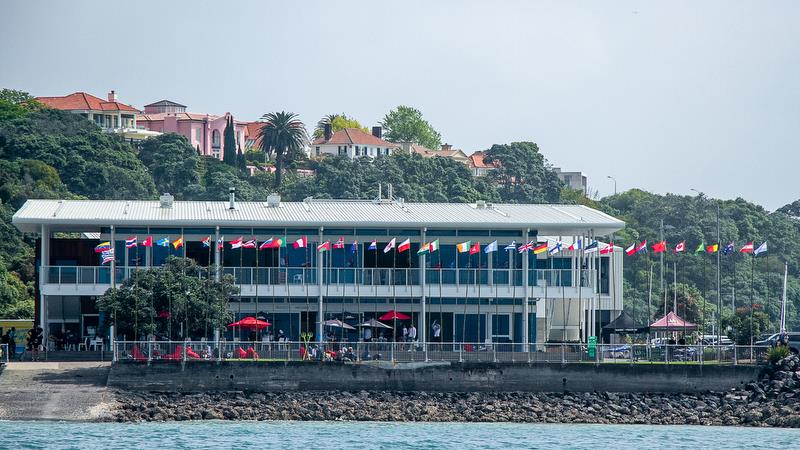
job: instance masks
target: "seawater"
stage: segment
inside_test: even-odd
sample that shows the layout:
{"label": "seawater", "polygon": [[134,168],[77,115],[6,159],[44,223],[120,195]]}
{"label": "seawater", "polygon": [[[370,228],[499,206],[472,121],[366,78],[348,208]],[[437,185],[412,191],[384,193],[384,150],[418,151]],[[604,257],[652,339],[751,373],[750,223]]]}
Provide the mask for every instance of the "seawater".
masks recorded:
{"label": "seawater", "polygon": [[320,422],[250,422],[198,421],[193,422],[145,423],[136,424],[49,422],[0,422],[0,448],[97,449],[140,449],[271,448],[287,449],[332,448],[364,449],[387,448],[458,449],[563,448],[800,448],[800,430],[759,428],[683,426],[548,424],[434,423]]}

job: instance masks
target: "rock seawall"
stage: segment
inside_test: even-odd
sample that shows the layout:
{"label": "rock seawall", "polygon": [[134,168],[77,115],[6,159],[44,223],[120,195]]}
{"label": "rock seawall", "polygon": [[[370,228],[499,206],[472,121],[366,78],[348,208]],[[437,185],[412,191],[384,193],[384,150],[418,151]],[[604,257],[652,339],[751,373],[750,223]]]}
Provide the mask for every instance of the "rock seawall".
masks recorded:
{"label": "rock seawall", "polygon": [[764,372],[759,380],[746,385],[743,390],[694,394],[600,393],[547,393],[493,392],[453,393],[444,392],[338,391],[299,392],[217,392],[190,394],[147,392],[117,392],[118,406],[111,420],[126,422],[218,419],[229,420],[343,420],[366,421],[435,421],[561,423],[735,425],[757,426],[800,427],[800,360],[795,356],[789,356]]}

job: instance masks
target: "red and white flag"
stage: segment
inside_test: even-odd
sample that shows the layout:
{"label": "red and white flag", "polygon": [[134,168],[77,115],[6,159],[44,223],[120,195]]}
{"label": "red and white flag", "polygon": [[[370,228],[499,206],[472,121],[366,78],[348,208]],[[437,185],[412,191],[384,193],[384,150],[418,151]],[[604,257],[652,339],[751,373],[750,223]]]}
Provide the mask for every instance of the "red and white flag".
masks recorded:
{"label": "red and white flag", "polygon": [[234,249],[241,248],[243,243],[243,239],[244,238],[240,237],[230,242],[229,243],[232,249]]}
{"label": "red and white flag", "polygon": [[614,246],[613,242],[606,245],[606,246],[599,250],[599,254],[603,255],[608,254],[612,254],[614,250]]}
{"label": "red and white flag", "polygon": [[751,241],[743,246],[740,250],[741,253],[752,253],[754,250],[754,242]]}
{"label": "red and white flag", "polygon": [[407,239],[402,242],[399,245],[397,249],[398,252],[401,253],[410,249],[410,239]]}
{"label": "red and white flag", "polygon": [[301,248],[305,248],[307,245],[307,240],[306,236],[303,236],[295,241],[292,246],[296,249]]}
{"label": "red and white flag", "polygon": [[627,256],[631,256],[635,254],[636,252],[636,246],[637,246],[636,242],[635,242],[625,249]]}
{"label": "red and white flag", "polygon": [[392,238],[392,239],[385,247],[383,251],[385,252],[383,253],[387,253],[394,248],[395,248],[396,244],[396,238]]}
{"label": "red and white flag", "polygon": [[678,243],[674,249],[674,254],[676,254],[680,252],[685,252],[685,240],[679,243]]}
{"label": "red and white flag", "polygon": [[341,237],[333,244],[333,248],[336,249],[344,249],[345,245],[345,242],[343,237]]}
{"label": "red and white flag", "polygon": [[255,248],[257,247],[255,238],[242,243],[241,247],[244,248]]}
{"label": "red and white flag", "polygon": [[152,247],[153,245],[153,240],[152,236],[148,236],[145,240],[142,241],[141,245],[145,247]]}

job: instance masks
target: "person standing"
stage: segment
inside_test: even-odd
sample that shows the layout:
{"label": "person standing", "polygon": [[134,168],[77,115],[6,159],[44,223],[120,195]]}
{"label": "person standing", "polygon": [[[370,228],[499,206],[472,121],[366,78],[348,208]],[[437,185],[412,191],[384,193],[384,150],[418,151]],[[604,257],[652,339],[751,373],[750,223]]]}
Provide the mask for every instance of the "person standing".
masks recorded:
{"label": "person standing", "polygon": [[409,342],[413,342],[416,341],[417,337],[417,330],[414,324],[412,323],[408,330],[408,338]]}
{"label": "person standing", "polygon": [[432,331],[433,341],[436,342],[441,342],[441,326],[436,319],[433,323],[432,326]]}
{"label": "person standing", "polygon": [[407,342],[408,340],[409,334],[409,330],[406,324],[403,324],[402,331],[402,342]]}
{"label": "person standing", "polygon": [[16,342],[15,338],[16,334],[16,329],[15,327],[11,327],[10,331],[8,332],[9,336],[9,357],[12,358],[16,355]]}
{"label": "person standing", "polygon": [[364,327],[363,334],[363,338],[364,342],[370,342],[372,338],[372,331],[371,327]]}

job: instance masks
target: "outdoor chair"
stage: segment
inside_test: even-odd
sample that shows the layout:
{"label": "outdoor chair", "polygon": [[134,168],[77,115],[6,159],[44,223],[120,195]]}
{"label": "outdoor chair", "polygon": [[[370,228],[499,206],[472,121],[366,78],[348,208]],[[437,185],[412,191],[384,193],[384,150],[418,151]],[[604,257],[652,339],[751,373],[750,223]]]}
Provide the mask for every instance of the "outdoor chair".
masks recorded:
{"label": "outdoor chair", "polygon": [[103,348],[103,338],[101,337],[97,337],[93,339],[92,340],[89,345],[93,351],[102,350]]}

